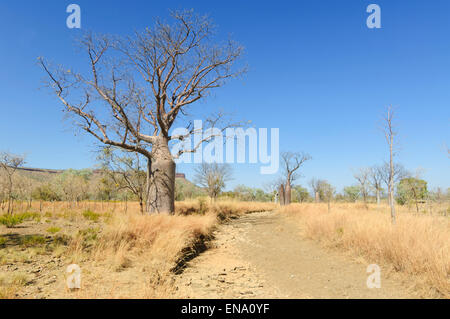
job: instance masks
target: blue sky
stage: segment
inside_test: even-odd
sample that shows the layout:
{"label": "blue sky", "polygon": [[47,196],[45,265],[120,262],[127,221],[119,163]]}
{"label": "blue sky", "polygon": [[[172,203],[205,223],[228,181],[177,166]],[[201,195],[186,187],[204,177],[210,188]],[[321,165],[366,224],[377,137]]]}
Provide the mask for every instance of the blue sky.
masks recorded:
{"label": "blue sky", "polygon": [[[85,30],[125,35],[152,25],[154,16],[167,17],[169,8],[193,8],[199,13],[208,13],[217,25],[220,37],[230,36],[245,47],[245,60],[249,66],[249,73],[218,90],[205,102],[196,106],[201,110],[227,109],[239,119],[251,120],[255,127],[280,128],[280,147],[282,151],[304,151],[312,154],[313,160],[305,164],[300,182],[303,186],[312,177],[327,179],[340,190],[345,185],[353,184],[352,169],[382,163],[387,157],[387,147],[379,125],[384,108],[390,104],[397,108],[400,151],[397,159],[409,169],[424,168],[423,176],[432,187],[450,187],[450,163],[443,145],[450,145],[450,18],[450,2],[445,0],[421,1],[298,1],[106,1],[1,1],[0,6],[0,150],[27,154],[28,166],[50,168],[86,168],[95,165],[93,138],[84,134],[75,134],[69,121],[64,121],[61,105],[45,90],[39,89],[43,73],[35,63],[38,55],[68,66],[78,66],[81,54],[72,44]],[[229,189],[238,184],[260,187],[276,177],[259,174],[259,165],[234,165],[234,179],[229,185]],[[80,4],[82,11],[82,30],[67,29],[65,22],[68,15],[65,9],[70,2]],[[368,29],[365,23],[367,17],[366,8],[371,2],[381,6],[382,29]],[[180,165],[179,169],[192,178],[192,165]]]}

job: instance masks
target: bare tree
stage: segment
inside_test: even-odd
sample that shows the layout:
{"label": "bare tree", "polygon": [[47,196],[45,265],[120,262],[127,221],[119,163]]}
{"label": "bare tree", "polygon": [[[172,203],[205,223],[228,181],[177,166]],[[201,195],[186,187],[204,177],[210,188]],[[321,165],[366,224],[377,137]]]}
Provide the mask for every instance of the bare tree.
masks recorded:
{"label": "bare tree", "polygon": [[140,212],[144,215],[144,203],[146,199],[147,179],[146,180],[145,166],[139,153],[129,152],[124,152],[120,155],[117,154],[120,150],[110,147],[105,147],[98,158],[101,162],[103,173],[110,179],[111,179],[119,190],[124,189],[129,191],[137,197],[140,207]]}
{"label": "bare tree", "polygon": [[25,163],[25,157],[4,152],[0,154],[0,167],[5,174],[6,180],[6,191],[8,204],[7,213],[12,215],[13,211],[13,196],[14,176],[18,168],[23,166]]}
{"label": "bare tree", "polygon": [[206,188],[209,195],[212,201],[214,201],[226,185],[224,184],[231,179],[231,170],[230,166],[226,164],[208,163],[202,163],[196,170],[195,181],[201,186]]}
{"label": "bare tree", "polygon": [[279,191],[280,185],[284,184],[283,183],[283,179],[280,177],[269,182],[264,185],[264,190],[268,193],[272,194],[274,202],[276,203],[279,201],[280,197]]}
{"label": "bare tree", "polygon": [[[411,175],[409,171],[400,163],[394,163],[394,171],[393,175],[394,185],[398,183],[401,179],[408,177]],[[388,188],[390,187],[389,186],[390,164],[386,161],[380,168],[381,177],[382,181],[386,186]]]}
{"label": "bare tree", "polygon": [[281,154],[282,165],[283,167],[283,173],[285,181],[284,192],[284,200],[283,202],[285,206],[291,203],[291,197],[292,183],[299,177],[298,170],[305,162],[311,159],[311,155],[304,153],[299,153],[285,152]]}
{"label": "bare tree", "polygon": [[391,209],[391,218],[392,224],[396,224],[396,217],[394,197],[394,190],[395,166],[394,162],[395,150],[394,151],[395,143],[395,137],[397,133],[394,127],[394,112],[392,106],[389,106],[383,119],[384,126],[383,127],[386,140],[389,146],[389,163],[388,186],[388,194],[389,202]]}
{"label": "bare tree", "polygon": [[370,184],[374,190],[375,192],[377,205],[380,205],[381,198],[381,194],[383,191],[382,185],[383,179],[383,168],[380,166],[374,166],[370,168]]}
{"label": "bare tree", "polygon": [[362,196],[365,207],[367,208],[367,201],[369,193],[370,180],[371,174],[371,170],[367,168],[360,168],[358,171],[353,174],[354,178],[358,181],[361,195]]}
{"label": "bare tree", "polygon": [[67,169],[63,173],[58,175],[55,180],[57,187],[58,192],[60,195],[59,197],[66,201],[68,206],[74,205],[78,206],[81,201],[88,198],[89,184],[89,179],[92,174],[91,170],[79,170]]}
{"label": "bare tree", "polygon": [[[177,119],[182,119],[186,123],[187,107],[207,96],[210,91],[221,86],[228,80],[241,74],[244,70],[234,66],[242,53],[242,47],[230,41],[223,45],[214,44],[212,22],[206,17],[197,15],[192,11],[172,12],[173,24],[168,24],[158,20],[153,28],[148,28],[143,32],[137,32],[133,37],[121,38],[88,35],[82,39],[81,45],[86,51],[89,63],[87,74],[64,68],[52,68],[43,59],[39,59],[40,64],[48,77],[48,84],[64,106],[65,110],[74,117],[79,126],[102,143],[142,154],[148,159],[148,212],[174,212],[175,158],[187,152],[195,152],[207,138],[172,155],[169,149],[169,142],[187,139],[195,130],[189,122],[186,126],[188,134],[171,136],[171,128]],[[211,126],[218,124],[218,116],[210,121]]]}
{"label": "bare tree", "polygon": [[316,203],[318,203],[320,200],[320,187],[322,180],[314,178],[312,178],[309,183],[310,186],[314,194],[314,198]]}
{"label": "bare tree", "polygon": [[326,181],[320,181],[319,184],[320,192],[321,192],[324,199],[327,202],[328,212],[331,212],[331,201],[333,200],[335,193],[336,192],[334,187]]}

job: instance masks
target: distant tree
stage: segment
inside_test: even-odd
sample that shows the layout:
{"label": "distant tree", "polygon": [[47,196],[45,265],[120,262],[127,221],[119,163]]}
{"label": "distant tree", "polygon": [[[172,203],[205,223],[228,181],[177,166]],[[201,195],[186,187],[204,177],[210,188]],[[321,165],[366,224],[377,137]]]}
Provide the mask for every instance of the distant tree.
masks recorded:
{"label": "distant tree", "polygon": [[56,201],[60,200],[60,199],[56,191],[55,191],[50,183],[46,183],[38,186],[34,189],[33,193],[33,197],[35,200],[46,201]]}
{"label": "distant tree", "polygon": [[21,200],[23,200],[27,201],[27,208],[30,209],[32,205],[33,196],[33,192],[36,187],[37,187],[38,183],[37,181],[30,176],[26,176],[23,174],[17,174],[17,192]]}
{"label": "distant tree", "polygon": [[146,198],[148,184],[147,183],[147,175],[145,170],[147,162],[139,153],[125,152],[117,148],[105,147],[98,157],[103,171],[106,177],[110,179],[115,184],[117,189],[122,190],[126,190],[132,193],[138,200],[140,208],[140,212],[144,215],[144,205]]}
{"label": "distant tree", "polygon": [[299,185],[297,185],[293,187],[292,192],[292,198],[296,201],[300,203],[307,202],[311,200],[311,197],[307,189]]}
{"label": "distant tree", "polygon": [[301,166],[307,161],[311,159],[311,155],[304,153],[299,153],[285,152],[281,154],[281,159],[282,163],[284,180],[285,180],[284,189],[285,197],[283,202],[286,205],[290,204],[291,200],[291,195],[292,185],[295,180],[298,179],[299,175],[298,171]]}
{"label": "distant tree", "polygon": [[367,209],[367,198],[368,200],[370,182],[371,170],[367,168],[361,168],[356,172],[354,174],[354,178],[358,181],[359,185],[360,193],[363,199],[364,204]]}
{"label": "distant tree", "polygon": [[[393,176],[394,186],[402,179],[407,177],[411,175],[409,171],[400,163],[395,163],[394,165]],[[381,167],[380,165],[380,170],[382,182],[386,187],[387,189],[389,186],[389,182],[390,166],[388,162],[385,162]]]}
{"label": "distant tree", "polygon": [[271,201],[272,199],[272,195],[267,193],[263,190],[259,188],[255,188],[254,191],[254,193],[255,201],[264,202]]}
{"label": "distant tree", "polygon": [[419,202],[425,200],[428,194],[427,186],[427,182],[421,179],[413,177],[408,177],[410,178],[405,178],[401,180],[397,188],[397,202],[402,205],[410,203],[410,204],[415,203],[417,213],[419,213]]}
{"label": "distant tree", "polygon": [[269,182],[264,185],[264,189],[266,193],[270,194],[271,197],[274,202],[279,202],[280,199],[279,192],[280,185],[284,184],[284,179],[281,177],[279,177]]}
{"label": "distant tree", "polygon": [[346,199],[352,202],[356,202],[360,195],[360,187],[358,186],[346,186],[348,187],[344,187],[344,195]]}
{"label": "distant tree", "polygon": [[89,185],[88,183],[93,171],[87,170],[81,170],[67,169],[62,174],[58,175],[54,181],[55,185],[55,189],[57,189],[59,196],[62,200],[67,201],[69,205],[75,204],[76,206],[82,200],[87,199],[89,195]]}
{"label": "distant tree", "polygon": [[319,192],[319,196],[321,200],[327,203],[328,208],[328,212],[332,211],[331,210],[331,201],[333,200],[335,193],[335,189],[331,184],[324,180],[320,180],[318,184]]}
{"label": "distant tree", "polygon": [[185,184],[176,179],[175,184],[175,199],[176,201],[180,201],[185,200],[186,196]]}
{"label": "distant tree", "polygon": [[242,201],[257,201],[264,202],[269,201],[272,199],[272,195],[270,194],[265,193],[262,189],[248,187],[244,185],[239,185],[234,188],[233,193],[235,194],[235,198],[237,198]]}
{"label": "distant tree", "polygon": [[231,179],[231,168],[227,164],[209,163],[203,163],[195,169],[195,180],[200,186],[205,187],[212,201],[214,201],[220,193],[226,186],[226,182]]}
{"label": "distant tree", "polygon": [[255,199],[255,195],[253,189],[244,185],[237,185],[234,189],[233,191],[238,199],[242,201],[251,201]]}
{"label": "distant tree", "polygon": [[52,202],[55,201],[59,201],[60,199],[57,192],[54,190],[53,186],[49,183],[43,183],[33,189],[32,195],[33,199],[39,201],[40,203],[40,211],[42,211],[42,208],[43,202],[48,201]]}
{"label": "distant tree", "polygon": [[13,154],[4,152],[0,154],[0,168],[3,172],[6,180],[5,187],[8,204],[7,214],[13,214],[13,198],[14,180],[14,176],[18,168],[22,167],[25,163],[25,157],[23,156]]}
{"label": "distant tree", "polygon": [[115,182],[110,178],[109,179],[109,174],[101,170],[98,174],[94,175],[92,179],[91,178],[90,189],[91,197],[101,201],[109,201],[117,197],[119,190],[117,187]]}
{"label": "distant tree", "polygon": [[317,204],[319,202],[321,198],[321,193],[320,195],[321,189],[321,183],[322,185],[325,181],[318,179],[314,178],[310,180],[309,184],[311,188],[314,195],[314,199]]}
{"label": "distant tree", "polygon": [[369,182],[375,193],[377,205],[380,205],[381,197],[381,195],[383,191],[382,182],[383,184],[383,167],[381,166],[374,166],[370,168],[370,180]]}

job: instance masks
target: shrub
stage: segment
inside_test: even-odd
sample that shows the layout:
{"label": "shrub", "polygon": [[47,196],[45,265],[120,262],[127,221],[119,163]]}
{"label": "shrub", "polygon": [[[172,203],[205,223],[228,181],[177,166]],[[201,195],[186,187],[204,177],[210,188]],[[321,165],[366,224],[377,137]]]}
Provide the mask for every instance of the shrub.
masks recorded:
{"label": "shrub", "polygon": [[20,215],[25,219],[23,220],[33,220],[39,222],[41,219],[41,215],[39,213],[35,212],[26,212]]}
{"label": "shrub", "polygon": [[101,215],[90,210],[87,210],[83,212],[83,216],[87,219],[93,221],[98,221],[100,216]]}
{"label": "shrub", "polygon": [[19,225],[25,221],[31,220],[40,221],[40,214],[38,213],[24,212],[26,213],[18,214],[6,214],[2,216],[0,216],[0,223],[8,228],[13,228]]}
{"label": "shrub", "polygon": [[56,245],[62,245],[67,246],[70,242],[71,241],[71,237],[67,235],[63,234],[61,235],[56,235],[53,240],[53,243]]}
{"label": "shrub", "polygon": [[48,232],[52,234],[55,234],[59,232],[61,229],[62,228],[56,227],[51,227],[47,229],[47,233]]}
{"label": "shrub", "polygon": [[21,240],[21,244],[26,247],[36,246],[45,244],[46,242],[46,238],[40,235],[26,235],[28,236],[24,236]]}
{"label": "shrub", "polygon": [[25,219],[25,217],[24,216],[19,214],[18,215],[14,215],[6,214],[2,216],[0,216],[0,223],[8,228],[13,228],[21,224]]}

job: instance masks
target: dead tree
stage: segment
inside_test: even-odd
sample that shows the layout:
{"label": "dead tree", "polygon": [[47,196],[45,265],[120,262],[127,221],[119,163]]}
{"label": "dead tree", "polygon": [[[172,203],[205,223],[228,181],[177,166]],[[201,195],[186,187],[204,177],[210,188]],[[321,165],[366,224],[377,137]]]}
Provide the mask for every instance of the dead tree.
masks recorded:
{"label": "dead tree", "polygon": [[13,213],[13,198],[14,180],[14,176],[18,168],[25,164],[25,157],[7,153],[0,153],[0,167],[5,174],[6,180],[6,189],[8,205],[7,211],[8,215]]}
{"label": "dead tree", "polygon": [[381,199],[381,194],[383,190],[382,186],[383,178],[383,168],[380,166],[374,166],[370,168],[370,184],[374,190],[375,192],[377,205],[380,205]]}
{"label": "dead tree", "polygon": [[391,210],[391,218],[392,224],[396,224],[396,217],[394,197],[394,186],[395,168],[394,159],[395,153],[394,146],[395,148],[395,143],[394,139],[397,134],[395,130],[393,121],[394,117],[394,113],[392,108],[390,105],[387,109],[386,114],[383,119],[384,125],[384,132],[386,140],[389,146],[389,163],[388,186],[388,194],[389,202]]}
{"label": "dead tree", "polygon": [[281,154],[282,165],[284,171],[283,173],[285,182],[284,183],[284,205],[289,205],[291,202],[291,196],[292,184],[295,180],[299,178],[298,169],[307,161],[311,159],[311,155],[304,153],[297,153],[285,152]]}
{"label": "dead tree", "polygon": [[[207,96],[210,91],[221,86],[228,80],[241,74],[245,70],[235,65],[242,53],[242,47],[229,40],[225,45],[218,45],[213,39],[213,26],[207,17],[197,15],[192,11],[172,12],[173,24],[168,24],[158,20],[154,27],[125,38],[86,35],[80,42],[87,55],[89,72],[79,72],[66,68],[53,68],[40,57],[39,62],[48,77],[48,84],[64,106],[64,110],[72,115],[79,126],[102,143],[142,154],[148,159],[148,212],[174,212],[175,164],[174,159],[186,152],[195,152],[208,137],[172,156],[168,145],[172,141],[186,140],[194,129],[186,118],[186,108]],[[177,119],[178,126],[185,122],[188,134],[171,136],[171,128]],[[213,126],[218,123],[218,117],[208,122]]]}
{"label": "dead tree", "polygon": [[355,179],[358,181],[361,195],[362,195],[364,204],[366,208],[368,208],[367,204],[367,200],[369,193],[369,186],[371,170],[367,168],[360,168],[358,171],[353,174]]}

